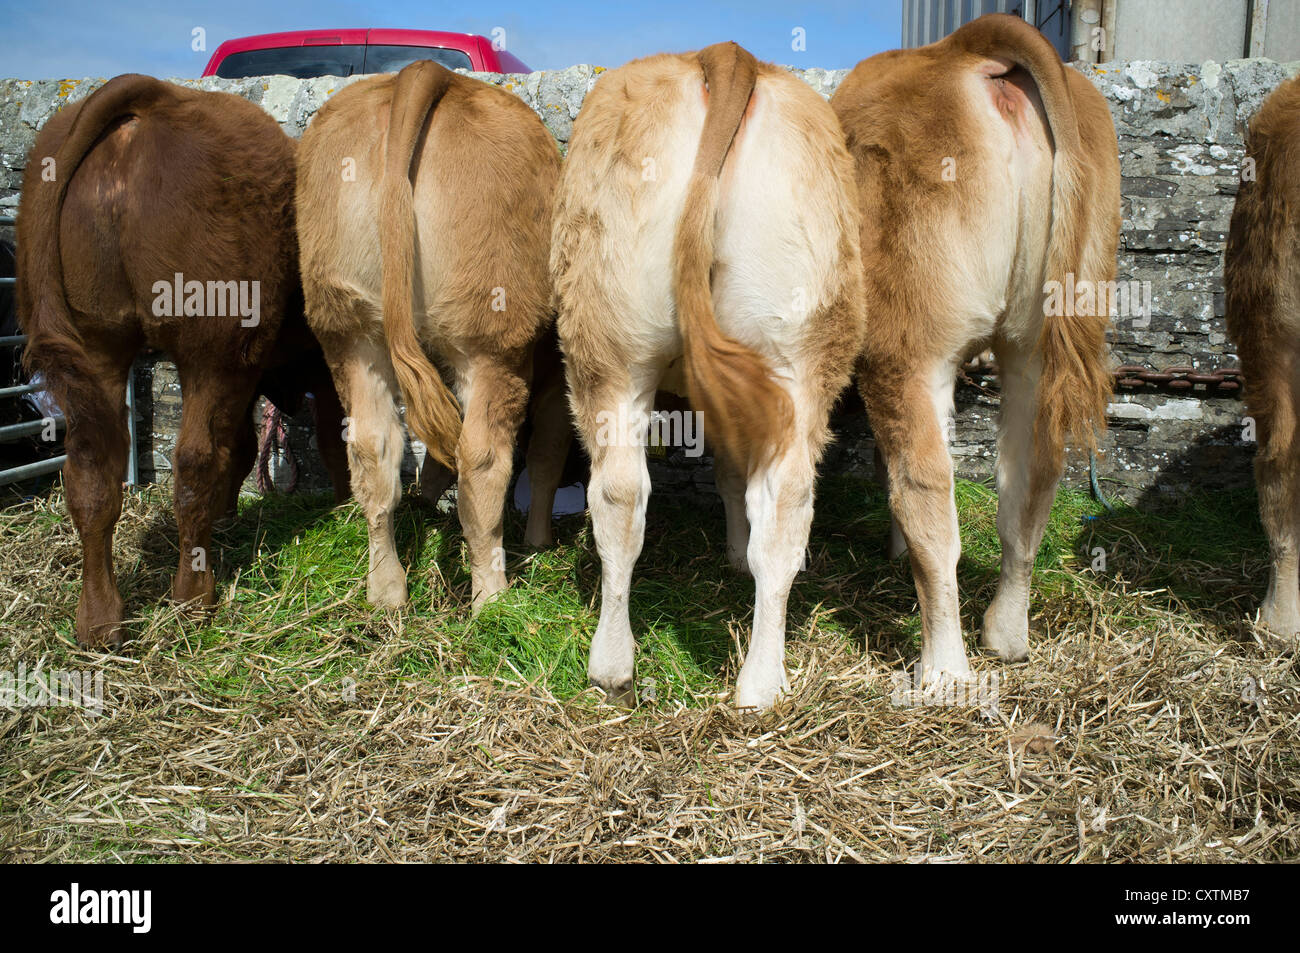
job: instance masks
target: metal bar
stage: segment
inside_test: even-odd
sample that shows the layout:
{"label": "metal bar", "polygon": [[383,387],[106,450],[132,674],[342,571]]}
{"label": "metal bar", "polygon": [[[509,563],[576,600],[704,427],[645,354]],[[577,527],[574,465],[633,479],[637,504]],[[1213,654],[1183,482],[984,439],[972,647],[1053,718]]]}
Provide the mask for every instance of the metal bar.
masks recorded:
{"label": "metal bar", "polygon": [[133,487],[137,485],[138,479],[138,453],[135,416],[134,377],[135,379],[135,363],[134,360],[128,373],[125,399],[127,415],[127,423],[129,438],[129,449],[126,478],[126,484]]}
{"label": "metal bar", "polygon": [[66,461],[66,454],[60,456],[0,471],[0,485],[12,483],[30,477],[42,475],[60,470]]}
{"label": "metal bar", "polygon": [[1096,61],[1100,63],[1108,62],[1120,58],[1116,46],[1117,42],[1116,35],[1117,0],[1102,0],[1102,24],[1103,33],[1101,38],[1104,42],[1103,47],[1096,57]]}
{"label": "metal bar", "polygon": [[41,433],[47,427],[49,420],[53,420],[56,428],[64,427],[67,423],[62,415],[54,418],[48,418],[0,427],[0,443],[7,442],[20,437]]}
{"label": "metal bar", "polygon": [[0,399],[21,396],[25,394],[36,392],[41,389],[40,384],[32,384],[27,384],[0,388]]}
{"label": "metal bar", "polygon": [[[66,454],[22,465],[0,471],[0,485],[7,485],[29,478],[60,471],[67,459]],[[0,427],[0,442],[8,442],[23,437],[41,433],[49,426],[49,418]],[[12,398],[42,390],[41,384],[28,383],[9,387],[0,388],[0,398]],[[19,347],[26,343],[27,335],[0,335],[0,347]],[[15,226],[16,215],[0,215],[0,226]],[[0,277],[0,287],[14,287],[17,282],[16,277]],[[53,418],[56,429],[66,428],[66,420],[60,416]]]}
{"label": "metal bar", "polygon": [[1247,31],[1244,45],[1246,57],[1261,57],[1265,56],[1269,8],[1269,0],[1253,0],[1248,10],[1247,19]]}

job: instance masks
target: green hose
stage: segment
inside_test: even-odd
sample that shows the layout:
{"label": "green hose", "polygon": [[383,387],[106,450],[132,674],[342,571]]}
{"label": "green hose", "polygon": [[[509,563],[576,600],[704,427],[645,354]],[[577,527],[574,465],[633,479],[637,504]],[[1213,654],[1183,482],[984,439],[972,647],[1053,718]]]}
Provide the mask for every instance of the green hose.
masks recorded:
{"label": "green hose", "polygon": [[1102,503],[1107,512],[1111,514],[1115,513],[1114,507],[1106,498],[1102,492],[1097,475],[1096,460],[1095,452],[1090,450],[1089,457],[1090,462],[1089,469],[1091,490],[1095,499]]}

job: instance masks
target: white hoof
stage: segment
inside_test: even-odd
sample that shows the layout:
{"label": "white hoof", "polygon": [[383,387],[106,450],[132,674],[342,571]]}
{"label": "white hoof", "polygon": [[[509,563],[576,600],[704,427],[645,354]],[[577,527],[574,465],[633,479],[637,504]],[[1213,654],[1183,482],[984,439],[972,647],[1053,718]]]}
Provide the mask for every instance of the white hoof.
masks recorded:
{"label": "white hoof", "polygon": [[1300,612],[1293,607],[1285,608],[1276,606],[1266,601],[1260,610],[1259,623],[1275,635],[1288,639],[1293,638],[1300,633]]}
{"label": "white hoof", "polygon": [[1269,650],[1282,654],[1300,650],[1300,611],[1295,607],[1280,607],[1267,600],[1261,607],[1259,618],[1259,625],[1264,631],[1264,641]]}
{"label": "white hoof", "polygon": [[996,599],[986,611],[981,636],[981,646],[986,649],[995,653],[1003,660],[1009,662],[1019,662],[1027,658],[1029,649],[1029,636],[1027,615],[1018,608],[1008,611],[1002,610]]}
{"label": "white hoof", "polygon": [[783,667],[770,667],[763,671],[753,670],[748,666],[744,666],[738,678],[734,700],[736,708],[763,711],[771,708],[782,695],[789,692],[790,687]]}
{"label": "white hoof", "polygon": [[625,707],[635,707],[637,698],[634,681],[634,667],[630,664],[625,665],[619,664],[606,667],[597,664],[594,658],[589,663],[588,671],[589,681],[592,686],[600,688],[604,692],[608,703]]}
{"label": "white hoof", "polygon": [[635,640],[629,630],[623,631],[620,627],[604,632],[599,626],[593,639],[589,656],[588,673],[590,684],[603,690],[611,703],[631,707],[637,703],[634,680],[635,664]]}
{"label": "white hoof", "polygon": [[923,653],[920,668],[921,688],[928,689],[955,683],[966,683],[972,680],[973,676],[963,648],[959,647],[954,651]]}

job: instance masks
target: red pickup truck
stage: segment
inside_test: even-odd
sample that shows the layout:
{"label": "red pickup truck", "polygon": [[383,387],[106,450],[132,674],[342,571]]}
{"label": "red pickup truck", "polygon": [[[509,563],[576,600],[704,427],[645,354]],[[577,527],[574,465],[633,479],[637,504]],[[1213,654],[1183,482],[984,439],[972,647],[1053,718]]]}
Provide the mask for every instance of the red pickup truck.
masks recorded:
{"label": "red pickup truck", "polygon": [[244,37],[223,42],[214,52],[202,75],[229,78],[269,75],[285,75],[301,78],[394,72],[416,60],[431,59],[448,68],[501,73],[529,73],[531,69],[508,51],[494,48],[493,42],[479,35],[431,31],[386,29],[296,31]]}

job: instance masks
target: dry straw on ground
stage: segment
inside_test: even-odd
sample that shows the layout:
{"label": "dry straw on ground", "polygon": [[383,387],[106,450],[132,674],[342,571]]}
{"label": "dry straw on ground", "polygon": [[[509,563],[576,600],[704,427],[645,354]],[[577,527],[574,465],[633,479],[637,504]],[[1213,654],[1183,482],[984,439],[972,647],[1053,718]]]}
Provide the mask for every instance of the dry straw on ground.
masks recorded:
{"label": "dry straw on ground", "polygon": [[[896,706],[889,700],[900,658],[824,630],[822,608],[792,615],[791,697],[761,718],[738,714],[720,697],[644,705],[632,713],[603,706],[589,692],[559,701],[541,680],[473,672],[438,620],[465,614],[455,592],[429,611],[386,616],[360,607],[360,590],[313,619],[326,629],[311,657],[282,652],[264,622],[279,593],[259,594],[238,611],[228,605],[219,641],[172,609],[151,610],[127,652],[110,658],[74,652],[67,644],[80,556],[58,496],[0,512],[0,671],[43,658],[46,667],[104,668],[105,714],[64,707],[0,711],[0,855],[16,861],[179,859],[193,860],[400,861],[1251,861],[1300,857],[1300,688],[1292,661],[1260,646],[1245,623],[1233,634],[1179,607],[1169,593],[1080,584],[1070,597],[1036,601],[1032,660],[1017,667],[979,659],[978,671],[1001,676],[998,708]],[[163,591],[174,537],[157,493],[131,498],[116,543],[123,576],[143,592],[127,603],[137,611]],[[828,566],[817,586],[831,606],[848,583]],[[232,691],[222,682],[231,660],[242,658],[254,673]],[[735,662],[717,673],[712,688],[724,690]],[[341,659],[355,665],[355,677],[335,678]],[[364,622],[329,628],[337,612]],[[409,675],[414,654],[435,662]],[[1242,566],[1197,570],[1236,577]],[[915,611],[904,602],[887,608],[896,616]]]}

